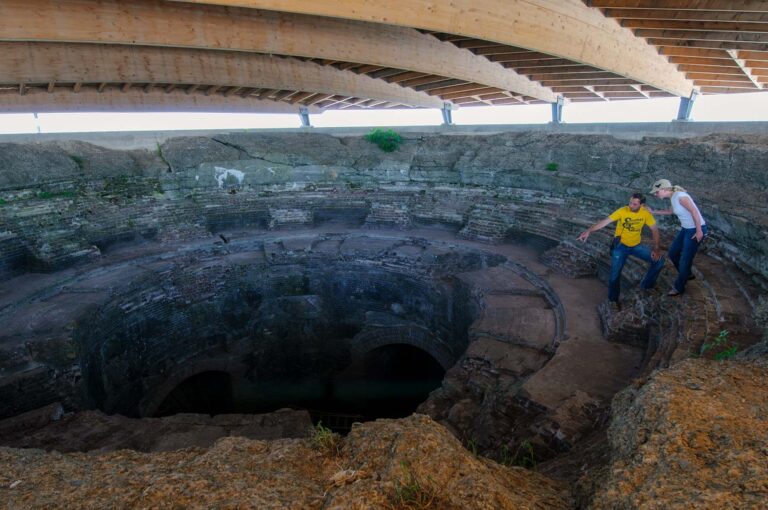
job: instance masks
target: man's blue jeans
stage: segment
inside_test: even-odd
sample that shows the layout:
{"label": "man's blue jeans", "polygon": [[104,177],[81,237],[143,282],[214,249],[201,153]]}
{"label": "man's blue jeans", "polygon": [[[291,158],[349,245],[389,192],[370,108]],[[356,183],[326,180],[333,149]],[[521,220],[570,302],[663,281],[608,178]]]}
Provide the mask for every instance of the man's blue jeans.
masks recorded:
{"label": "man's blue jeans", "polygon": [[613,301],[618,302],[619,298],[621,273],[626,262],[627,257],[631,255],[649,263],[649,267],[643,279],[640,283],[640,287],[644,289],[650,289],[654,287],[657,279],[664,265],[665,261],[664,256],[660,257],[658,261],[653,261],[650,248],[642,244],[642,243],[632,247],[619,243],[613,250],[611,258],[611,268],[608,286],[609,287],[608,296],[609,301]]}
{"label": "man's blue jeans", "polygon": [[[668,253],[670,259],[677,269],[679,274],[674,283],[674,288],[680,293],[684,292],[686,283],[691,273],[693,259],[698,250],[700,244],[694,237],[696,230],[695,228],[681,228],[677,235],[670,246]],[[702,230],[705,236],[707,235],[707,225],[702,225]]]}

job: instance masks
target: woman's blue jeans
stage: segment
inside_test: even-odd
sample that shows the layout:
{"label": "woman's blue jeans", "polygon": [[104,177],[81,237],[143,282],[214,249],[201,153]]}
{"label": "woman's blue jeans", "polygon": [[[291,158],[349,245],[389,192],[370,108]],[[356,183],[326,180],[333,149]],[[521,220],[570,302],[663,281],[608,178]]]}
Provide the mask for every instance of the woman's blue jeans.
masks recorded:
{"label": "woman's blue jeans", "polygon": [[631,255],[649,263],[649,267],[643,279],[640,283],[640,287],[644,289],[650,289],[654,287],[665,262],[663,255],[657,261],[653,261],[650,248],[642,243],[632,247],[620,243],[613,250],[611,258],[611,268],[608,286],[609,287],[608,296],[609,301],[619,302],[621,272],[626,262],[627,257]]}
{"label": "woman's blue jeans", "polygon": [[[681,228],[670,246],[668,253],[670,259],[677,269],[679,274],[674,283],[674,288],[680,293],[684,292],[686,283],[691,274],[693,259],[701,243],[696,240],[694,236],[696,232],[696,228]],[[707,235],[707,225],[702,225],[702,230],[705,236]]]}

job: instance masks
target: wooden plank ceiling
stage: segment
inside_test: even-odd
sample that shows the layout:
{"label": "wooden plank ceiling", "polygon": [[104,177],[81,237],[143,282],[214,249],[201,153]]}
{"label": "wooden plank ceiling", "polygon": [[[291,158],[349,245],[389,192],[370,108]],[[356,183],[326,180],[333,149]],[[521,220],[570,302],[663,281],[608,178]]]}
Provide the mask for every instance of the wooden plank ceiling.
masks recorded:
{"label": "wooden plank ceiling", "polygon": [[49,111],[232,111],[294,112],[304,106],[312,112],[341,109],[438,108],[445,103],[461,106],[537,104],[553,102],[560,96],[569,101],[606,101],[689,95],[694,89],[704,94],[765,91],[768,80],[768,0],[681,0],[456,0],[438,3],[425,0],[392,0],[376,4],[353,0],[1,0],[0,5],[0,112]]}

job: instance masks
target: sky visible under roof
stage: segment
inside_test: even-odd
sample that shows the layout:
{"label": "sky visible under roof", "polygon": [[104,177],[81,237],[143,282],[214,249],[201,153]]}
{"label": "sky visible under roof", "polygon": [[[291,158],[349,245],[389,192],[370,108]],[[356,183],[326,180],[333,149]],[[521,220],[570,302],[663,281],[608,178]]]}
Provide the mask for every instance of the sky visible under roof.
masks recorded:
{"label": "sky visible under roof", "polygon": [[[113,131],[154,131],[158,130],[291,128],[300,127],[299,115],[287,114],[134,113],[62,113],[58,114],[0,114],[0,134]],[[571,103],[564,106],[563,121],[567,123],[665,122],[676,118],[679,102],[678,98],[660,98],[656,99],[606,102]],[[352,111],[334,110],[311,116],[312,126],[319,127],[391,126],[437,125],[443,123],[440,110],[360,110]],[[693,106],[692,121],[768,121],[768,93],[699,96]],[[453,123],[460,125],[493,124],[537,124],[551,122],[551,109],[548,104],[502,107],[480,107],[459,109],[453,112]]]}

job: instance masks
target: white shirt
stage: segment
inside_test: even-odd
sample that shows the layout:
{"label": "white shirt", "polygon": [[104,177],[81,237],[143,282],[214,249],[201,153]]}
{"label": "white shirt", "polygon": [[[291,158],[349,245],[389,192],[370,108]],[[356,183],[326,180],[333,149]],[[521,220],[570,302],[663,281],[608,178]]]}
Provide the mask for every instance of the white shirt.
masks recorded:
{"label": "white shirt", "polygon": [[680,199],[686,197],[689,199],[692,206],[701,219],[701,226],[706,224],[696,205],[688,193],[680,191],[678,192],[674,192],[671,198],[672,210],[677,216],[681,224],[682,228],[690,229],[696,227],[693,217],[690,211],[680,204]]}

